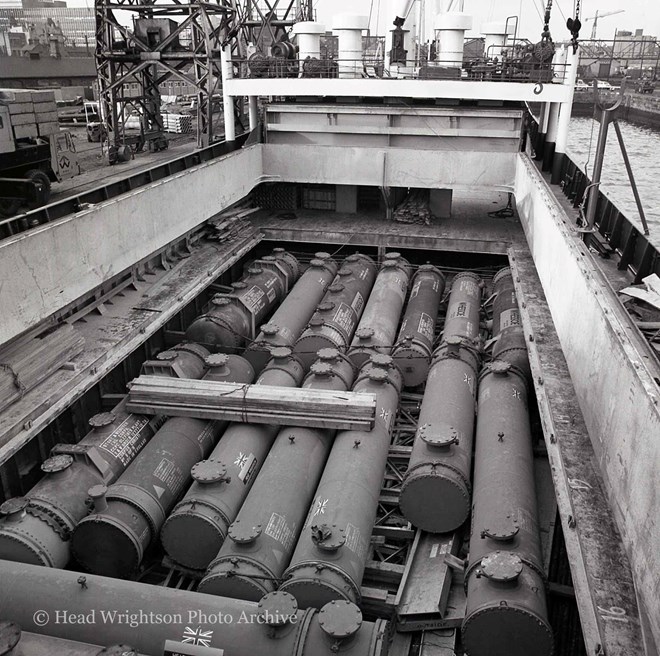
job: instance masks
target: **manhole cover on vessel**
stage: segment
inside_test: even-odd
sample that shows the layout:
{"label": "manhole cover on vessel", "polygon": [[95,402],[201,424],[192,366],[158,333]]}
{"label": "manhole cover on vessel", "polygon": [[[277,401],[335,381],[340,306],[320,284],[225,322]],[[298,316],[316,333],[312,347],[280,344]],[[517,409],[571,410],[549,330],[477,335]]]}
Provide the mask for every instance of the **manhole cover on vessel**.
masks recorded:
{"label": "manhole cover on vessel", "polygon": [[260,613],[260,617],[264,620],[267,625],[274,627],[281,626],[289,623],[296,614],[298,610],[298,605],[296,599],[290,594],[286,592],[275,591],[267,594],[260,600],[258,606]]}
{"label": "manhole cover on vessel", "polygon": [[17,624],[7,621],[0,621],[0,656],[10,654],[21,638],[21,629]]}
{"label": "manhole cover on vessel", "polygon": [[516,553],[497,551],[482,559],[480,568],[484,576],[491,580],[499,582],[507,582],[515,580],[522,572],[523,564],[521,559]]}
{"label": "manhole cover on vessel", "polygon": [[321,629],[329,636],[336,639],[344,639],[353,636],[360,628],[362,624],[362,614],[359,608],[354,604],[348,601],[342,600],[336,600],[328,603],[320,610],[318,619]]}

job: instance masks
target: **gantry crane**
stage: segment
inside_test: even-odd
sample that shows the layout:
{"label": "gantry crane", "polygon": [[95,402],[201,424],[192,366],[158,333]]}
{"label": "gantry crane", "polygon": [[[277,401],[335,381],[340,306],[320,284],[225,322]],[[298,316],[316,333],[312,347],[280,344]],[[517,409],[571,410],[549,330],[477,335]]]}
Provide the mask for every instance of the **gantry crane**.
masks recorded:
{"label": "gantry crane", "polygon": [[626,12],[624,8],[619,10],[611,11],[602,13],[597,10],[594,17],[584,18],[584,23],[593,20],[593,23],[591,35],[591,40],[596,40],[597,36],[597,27],[599,18],[602,18]]}

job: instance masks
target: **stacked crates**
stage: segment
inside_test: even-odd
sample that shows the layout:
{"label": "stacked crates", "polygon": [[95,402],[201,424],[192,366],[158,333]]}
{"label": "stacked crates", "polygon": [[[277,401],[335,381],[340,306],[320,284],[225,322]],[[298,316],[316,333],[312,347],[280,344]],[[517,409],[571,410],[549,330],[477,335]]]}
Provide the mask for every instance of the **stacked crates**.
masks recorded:
{"label": "stacked crates", "polygon": [[58,132],[58,118],[54,91],[47,90],[0,89],[0,102],[8,107],[15,140],[26,139],[31,139],[48,136]]}

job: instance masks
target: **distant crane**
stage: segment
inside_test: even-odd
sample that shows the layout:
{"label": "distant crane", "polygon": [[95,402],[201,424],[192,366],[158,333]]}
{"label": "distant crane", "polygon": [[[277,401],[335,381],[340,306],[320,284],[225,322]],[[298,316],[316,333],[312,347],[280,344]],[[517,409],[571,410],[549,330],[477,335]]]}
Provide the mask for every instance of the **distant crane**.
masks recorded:
{"label": "distant crane", "polygon": [[595,16],[584,19],[585,23],[592,20],[594,20],[591,33],[591,40],[595,40],[597,36],[597,27],[599,18],[602,18],[626,12],[625,8],[620,10],[618,10],[601,13],[597,10]]}

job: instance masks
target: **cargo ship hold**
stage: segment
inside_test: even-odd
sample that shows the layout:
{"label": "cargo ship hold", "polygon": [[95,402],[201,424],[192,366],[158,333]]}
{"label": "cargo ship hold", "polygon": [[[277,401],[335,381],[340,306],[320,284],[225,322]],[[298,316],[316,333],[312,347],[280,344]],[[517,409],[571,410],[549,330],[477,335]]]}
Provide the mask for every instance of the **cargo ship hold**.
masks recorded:
{"label": "cargo ship hold", "polygon": [[[624,301],[636,297],[650,313],[660,294],[658,254],[650,239],[605,198],[565,155],[579,47],[575,23],[572,44],[554,46],[547,27],[536,45],[517,38],[514,20],[486,23],[462,11],[460,2],[437,2],[432,54],[415,56],[409,2],[387,3],[394,24],[379,52],[364,38],[367,16],[340,14],[327,26],[314,21],[310,3],[296,3],[297,13],[252,1],[190,4],[193,42],[200,46],[199,15],[224,16],[207,47],[209,77],[217,70],[224,106],[224,137],[185,155],[0,222],[0,653],[17,655],[378,656],[655,656],[660,642],[659,351]],[[183,76],[166,1],[137,5],[135,28],[105,52],[110,3],[97,2],[98,63],[115,58],[148,76],[159,67]],[[485,35],[483,59],[464,63],[465,32],[475,27]],[[106,116],[115,159],[122,155],[116,112]],[[99,65],[104,102],[122,85]],[[320,45],[332,29],[336,53]]]}

